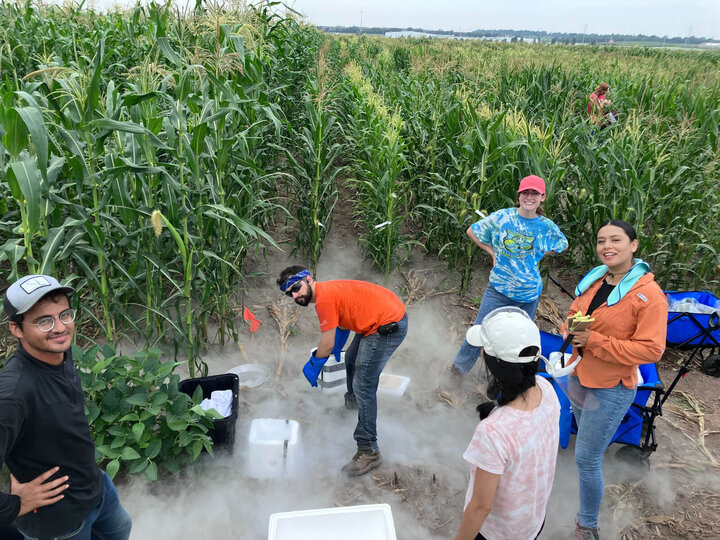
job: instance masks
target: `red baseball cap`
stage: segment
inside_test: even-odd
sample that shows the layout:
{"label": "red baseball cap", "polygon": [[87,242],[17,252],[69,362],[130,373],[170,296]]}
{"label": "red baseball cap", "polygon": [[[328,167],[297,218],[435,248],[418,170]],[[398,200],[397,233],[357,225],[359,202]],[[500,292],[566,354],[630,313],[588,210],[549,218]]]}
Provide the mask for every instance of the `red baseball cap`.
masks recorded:
{"label": "red baseball cap", "polygon": [[545,181],[541,177],[534,175],[530,175],[523,178],[518,189],[518,193],[528,190],[534,190],[538,192],[543,195],[545,194]]}

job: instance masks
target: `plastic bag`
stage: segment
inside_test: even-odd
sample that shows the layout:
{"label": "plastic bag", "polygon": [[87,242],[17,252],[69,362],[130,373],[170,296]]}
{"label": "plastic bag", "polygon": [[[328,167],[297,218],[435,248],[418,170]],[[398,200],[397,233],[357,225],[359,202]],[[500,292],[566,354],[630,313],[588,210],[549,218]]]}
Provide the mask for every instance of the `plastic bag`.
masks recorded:
{"label": "plastic bag", "polygon": [[566,375],[554,379],[558,386],[567,397],[571,403],[573,409],[578,411],[589,410],[594,410],[598,408],[599,403],[595,395],[580,383],[578,377],[574,375]]}
{"label": "plastic bag", "polygon": [[698,301],[697,299],[688,297],[679,300],[669,297],[668,300],[668,307],[670,312],[701,314],[712,314],[716,312],[720,315],[720,301],[716,301],[714,306],[709,306]]}

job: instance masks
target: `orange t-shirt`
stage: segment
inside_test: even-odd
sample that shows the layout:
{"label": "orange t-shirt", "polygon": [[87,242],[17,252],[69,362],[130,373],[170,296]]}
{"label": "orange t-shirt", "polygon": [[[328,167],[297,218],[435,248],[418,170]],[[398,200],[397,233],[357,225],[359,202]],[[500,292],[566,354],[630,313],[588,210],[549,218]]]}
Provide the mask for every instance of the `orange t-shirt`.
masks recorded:
{"label": "orange t-shirt", "polygon": [[386,288],[369,282],[354,280],[334,280],[315,283],[315,305],[319,320],[321,332],[340,327],[366,336],[375,333],[378,327],[392,322],[396,322],[402,319],[406,312],[405,305],[392,291]]}

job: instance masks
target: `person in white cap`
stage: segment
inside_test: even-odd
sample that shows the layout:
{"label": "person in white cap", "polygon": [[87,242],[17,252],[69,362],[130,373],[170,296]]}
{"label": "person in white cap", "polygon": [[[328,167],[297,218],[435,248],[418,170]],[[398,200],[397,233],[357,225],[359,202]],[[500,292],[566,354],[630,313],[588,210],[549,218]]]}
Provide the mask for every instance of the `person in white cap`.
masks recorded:
{"label": "person in white cap", "polygon": [[72,358],[71,349],[75,328],[75,311],[70,304],[71,287],[63,286],[52,276],[32,275],[21,278],[9,287],[4,296],[4,310],[9,319],[9,330],[19,341],[17,348],[0,372],[0,457],[10,470],[10,494],[0,493],[0,525],[14,525],[27,538],[42,538],[128,540],[132,524],[131,518],[120,504],[117,491],[107,474],[98,468],[95,461],[95,449],[84,408],[84,393]]}
{"label": "person in white cap", "polygon": [[[564,251],[568,246],[567,240],[556,224],[545,216],[542,204],[546,196],[545,181],[535,174],[522,179],[518,189],[515,207],[498,210],[470,226],[466,232],[472,241],[491,256],[493,265],[474,325],[479,325],[490,311],[503,306],[518,306],[534,319],[542,288],[542,281],[538,264],[545,255]],[[452,364],[448,368],[457,380],[472,369],[480,355],[480,347],[474,347],[465,339]]]}
{"label": "person in white cap", "polygon": [[550,383],[536,374],[540,357],[540,332],[528,315],[518,307],[501,307],[489,313],[482,324],[474,326],[467,332],[467,340],[475,346],[481,347],[486,366],[498,383],[499,394],[496,400],[478,406],[481,419],[463,456],[471,465],[471,477],[465,500],[465,511],[455,540],[508,539],[524,540],[537,538],[544,525],[545,513],[553,482],[559,439],[559,401]]}

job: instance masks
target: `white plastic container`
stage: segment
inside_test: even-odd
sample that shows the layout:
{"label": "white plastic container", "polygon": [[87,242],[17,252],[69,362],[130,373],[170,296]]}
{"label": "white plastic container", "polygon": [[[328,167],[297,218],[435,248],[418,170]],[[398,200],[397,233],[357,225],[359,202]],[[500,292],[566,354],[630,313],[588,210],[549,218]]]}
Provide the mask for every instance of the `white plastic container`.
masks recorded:
{"label": "white plastic container", "polygon": [[403,395],[409,384],[411,379],[408,377],[383,373],[379,378],[378,394],[387,395],[398,397]]}
{"label": "white plastic container", "polygon": [[255,388],[260,386],[268,380],[270,376],[270,371],[268,367],[260,364],[243,364],[232,368],[226,373],[233,373],[238,375],[239,385],[241,387]]}
{"label": "white plastic container", "polygon": [[298,471],[301,458],[300,431],[298,421],[283,419],[254,419],[251,424],[249,438],[249,446],[246,464],[246,476],[254,478],[279,478],[293,475]]}
{"label": "white plastic container", "polygon": [[319,509],[272,514],[269,521],[268,540],[397,540],[390,506],[386,504],[365,505]]}
{"label": "white plastic container", "polygon": [[341,354],[341,361],[337,362],[334,355],[331,354],[329,359],[323,367],[318,380],[318,385],[321,390],[328,393],[345,392],[347,388],[346,383],[346,372],[344,359],[345,354],[344,350]]}

